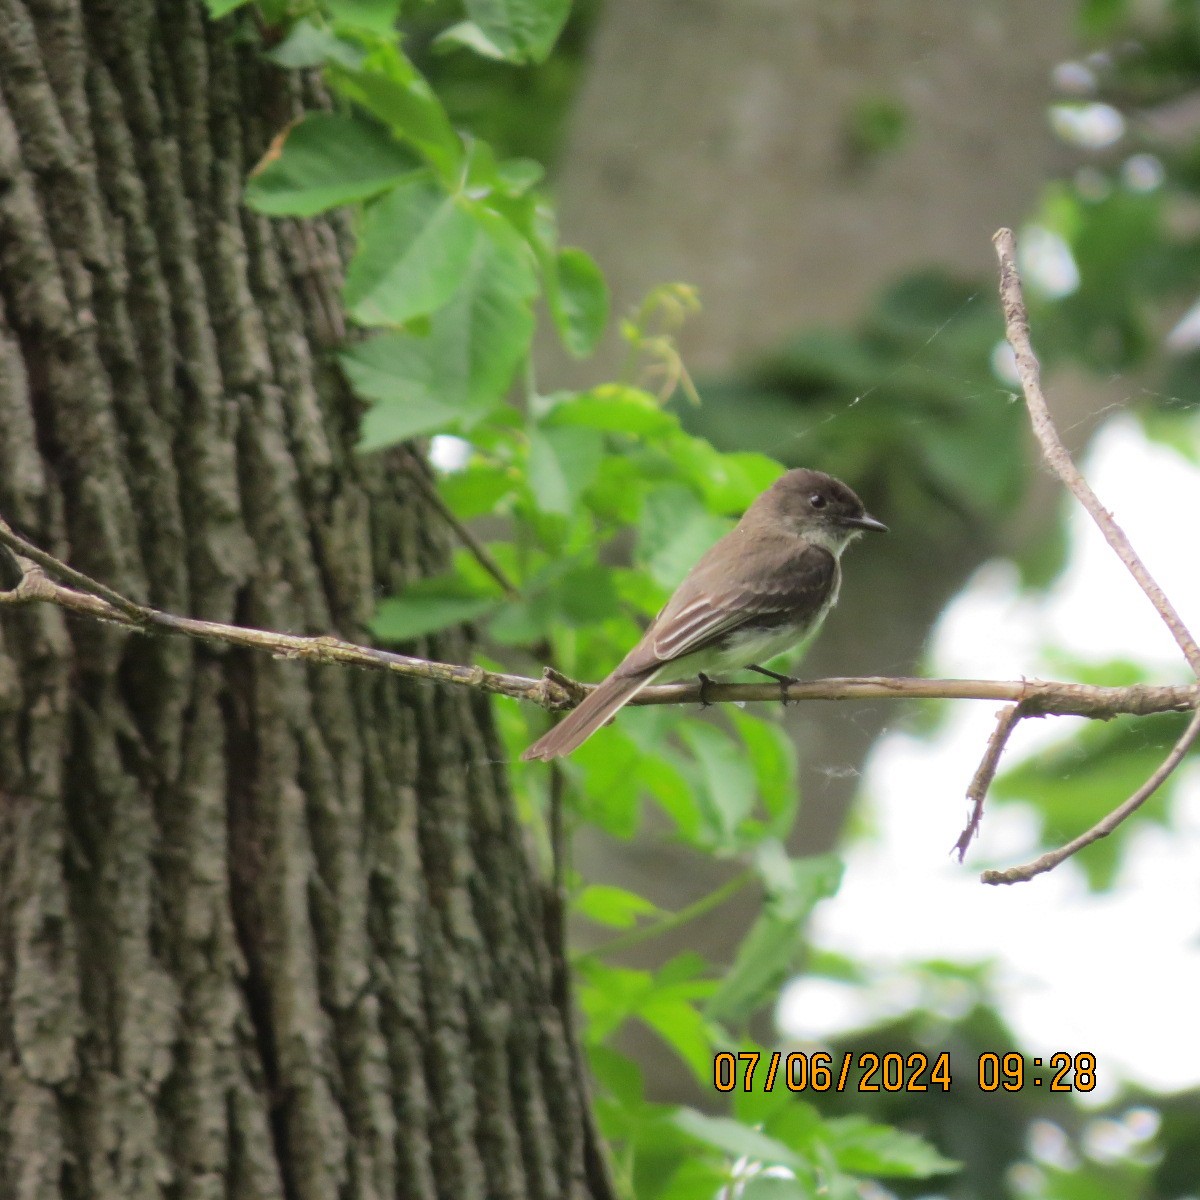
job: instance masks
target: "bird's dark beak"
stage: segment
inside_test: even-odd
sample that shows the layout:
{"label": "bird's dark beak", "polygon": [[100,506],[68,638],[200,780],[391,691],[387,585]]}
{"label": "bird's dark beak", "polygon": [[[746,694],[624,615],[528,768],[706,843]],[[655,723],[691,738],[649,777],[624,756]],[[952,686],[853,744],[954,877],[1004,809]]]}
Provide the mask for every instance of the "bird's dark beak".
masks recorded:
{"label": "bird's dark beak", "polygon": [[888,532],[888,527],[880,521],[869,514],[865,513],[857,517],[841,517],[842,524],[869,531]]}

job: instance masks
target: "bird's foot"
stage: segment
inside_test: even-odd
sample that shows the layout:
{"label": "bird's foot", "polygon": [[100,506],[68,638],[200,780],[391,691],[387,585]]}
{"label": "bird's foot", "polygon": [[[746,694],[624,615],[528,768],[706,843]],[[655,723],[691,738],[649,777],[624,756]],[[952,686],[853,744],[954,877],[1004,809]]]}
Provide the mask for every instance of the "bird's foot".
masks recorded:
{"label": "bird's foot", "polygon": [[780,684],[780,701],[786,707],[788,703],[787,689],[789,684],[801,682],[797,678],[779,673],[752,663],[746,668],[776,681]]}
{"label": "bird's foot", "polygon": [[712,702],[708,699],[708,688],[714,682],[709,676],[701,671],[698,675],[700,687],[700,703],[702,708],[710,707]]}

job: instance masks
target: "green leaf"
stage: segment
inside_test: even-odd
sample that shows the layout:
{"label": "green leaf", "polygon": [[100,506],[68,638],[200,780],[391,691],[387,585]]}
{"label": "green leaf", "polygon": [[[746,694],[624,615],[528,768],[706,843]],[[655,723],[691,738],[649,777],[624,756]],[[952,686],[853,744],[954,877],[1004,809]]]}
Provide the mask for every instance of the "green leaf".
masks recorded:
{"label": "green leaf", "polygon": [[623,888],[609,885],[588,885],[574,900],[573,907],[578,914],[598,923],[614,928],[629,928],[636,925],[638,917],[656,915],[661,911],[657,906],[647,899]]}
{"label": "green leaf", "polygon": [[505,53],[474,21],[462,21],[446,29],[434,39],[433,46],[438,49],[460,47],[469,49],[483,57],[502,62],[506,57]]}
{"label": "green leaf", "polygon": [[259,0],[257,5],[267,26],[281,26],[293,18],[293,6],[296,0]]}
{"label": "green leaf", "polygon": [[758,1010],[775,999],[778,990],[794,969],[804,942],[802,925],[796,921],[783,919],[769,911],[761,913],[738,948],[734,963],[705,1009],[705,1015],[709,1020],[733,1027],[740,1027]]}
{"label": "green leaf", "polygon": [[508,496],[516,489],[518,482],[511,468],[485,463],[473,463],[465,468],[442,477],[439,482],[439,491],[450,509],[460,518],[468,519],[495,512],[501,500]]}
{"label": "green leaf", "polygon": [[640,820],[640,801],[641,785],[637,774],[643,757],[627,733],[617,725],[586,741],[571,757],[575,767],[582,772],[583,786],[577,803],[582,817],[597,824],[602,831],[627,841],[636,833]]}
{"label": "green leaf", "polygon": [[932,419],[921,422],[921,436],[913,442],[913,450],[937,487],[958,498],[966,510],[990,514],[1010,508],[1016,503],[1025,479],[1023,449],[1026,433],[1020,421],[1021,411],[994,393],[976,397],[972,402],[945,407],[930,413]]}
{"label": "green leaf", "polygon": [[680,836],[686,844],[709,846],[712,841],[707,835],[708,824],[702,818],[696,794],[685,774],[661,755],[660,740],[638,738],[640,733],[635,723],[643,714],[630,714],[627,723],[634,726],[633,735],[643,750],[643,755],[637,765],[637,781],[675,823]]}
{"label": "green leaf", "polygon": [[642,1006],[639,1013],[642,1020],[652,1028],[684,1059],[701,1085],[711,1085],[713,1066],[712,1037],[706,1021],[689,1001],[671,996],[654,997]]}
{"label": "green leaf", "polygon": [[489,43],[501,52],[506,59],[513,62],[540,61],[547,57],[564,25],[570,11],[570,0],[464,0],[467,14]]}
{"label": "green leaf", "polygon": [[757,1175],[747,1180],[739,1192],[739,1200],[814,1200],[818,1193],[812,1188],[796,1178],[762,1175]]}
{"label": "green leaf", "polygon": [[300,20],[293,25],[282,42],[263,54],[266,59],[283,68],[292,70],[316,67],[329,62],[338,62],[350,68],[356,68],[363,60],[363,52],[357,47],[338,37],[336,33],[325,25],[319,25],[309,20]]}
{"label": "green leaf", "polygon": [[677,428],[678,422],[674,415],[663,410],[653,396],[643,390],[623,384],[602,384],[586,392],[565,394],[542,420],[544,426],[580,425],[606,432],[649,437]]}
{"label": "green leaf", "polygon": [[354,256],[349,265],[345,287],[345,301],[354,319],[360,323],[401,325],[417,316],[431,314],[448,302],[460,285],[478,239],[484,236],[482,228],[460,200],[447,194],[425,172],[411,174],[365,211]]}
{"label": "green leaf", "polygon": [[409,142],[437,171],[447,187],[455,183],[464,158],[464,148],[440,101],[424,78],[394,45],[381,43],[375,46],[356,70],[334,62],[328,69],[327,76],[331,85],[339,94],[364,108],[389,127],[395,136]]}
{"label": "green leaf", "polygon": [[339,358],[357,395],[375,402],[364,418],[360,449],[373,450],[422,433],[475,424],[501,401],[517,365],[527,352],[534,324],[530,302],[537,283],[523,243],[514,233],[507,240],[485,224],[486,236],[477,239],[465,269],[462,284],[452,300],[431,316],[427,335],[403,332],[379,335],[347,349]]}
{"label": "green leaf", "polygon": [[527,647],[541,639],[556,619],[553,597],[544,591],[526,595],[523,599],[509,602],[490,624],[489,633],[494,640],[502,644]]}
{"label": "green leaf", "polygon": [[777,837],[785,837],[790,832],[799,800],[795,745],[780,725],[729,707],[727,713],[750,756],[758,793],[770,817],[770,829]]}
{"label": "green leaf", "polygon": [[832,854],[797,860],[788,859],[782,848],[768,844],[759,850],[756,865],[767,887],[770,900],[739,947],[734,963],[704,1010],[707,1019],[734,1026],[747,1020],[763,1005],[773,1000],[780,986],[792,972],[805,945],[808,919],[818,901],[836,892],[841,880],[842,865]]}
{"label": "green leaf", "polygon": [[547,299],[551,314],[564,345],[571,354],[581,358],[591,354],[605,330],[609,308],[609,291],[604,276],[592,258],[582,250],[570,247],[560,250],[554,261],[554,267],[547,280]]}
{"label": "green leaf", "polygon": [[580,496],[594,478],[603,454],[602,437],[591,429],[566,427],[541,430],[535,427],[529,433],[528,482],[535,499],[543,511],[568,516],[576,510]]}
{"label": "green leaf", "polygon": [[[589,1042],[603,1042],[629,1018],[640,1017],[652,1006],[660,1013],[672,1005],[707,995],[713,989],[710,982],[696,976],[705,966],[696,954],[679,955],[666,964],[656,973],[611,965],[592,958],[580,959],[579,970],[582,986],[580,996],[581,1006],[588,1018],[586,1036]],[[704,1078],[711,1080],[711,1057],[707,1057]]]}
{"label": "green leaf", "polygon": [[828,854],[793,858],[788,855],[782,843],[770,838],[759,845],[755,854],[755,866],[771,899],[773,912],[780,917],[797,922],[804,921],[821,900],[836,894],[840,886],[844,870],[843,860],[833,854]]}
{"label": "green leaf", "polygon": [[324,0],[324,6],[333,20],[340,26],[367,31],[382,36],[392,35],[400,14],[401,0]]}
{"label": "green leaf", "polygon": [[702,554],[730,529],[729,522],[711,512],[691,489],[677,483],[656,487],[646,498],[639,530],[638,558],[656,581],[669,588],[676,587]]}
{"label": "green leaf", "polygon": [[210,15],[214,20],[219,19],[248,4],[251,0],[204,0]]}
{"label": "green leaf", "polygon": [[507,195],[515,197],[524,195],[543,178],[545,171],[541,164],[529,158],[512,158],[498,164],[496,170],[498,187]]}
{"label": "green leaf", "polygon": [[1122,22],[1128,20],[1131,7],[1131,0],[1083,0],[1076,15],[1076,21],[1081,34],[1088,42],[1098,42],[1115,37]]}
{"label": "green leaf", "polygon": [[621,1101],[625,1107],[632,1108],[641,1104],[644,1098],[644,1086],[641,1069],[636,1062],[608,1046],[598,1044],[589,1048],[588,1063],[600,1089],[610,1093]]}
{"label": "green leaf", "polygon": [[683,476],[704,498],[709,508],[716,512],[739,515],[785,470],[779,462],[762,454],[752,452],[722,453],[703,439],[681,434],[666,441],[664,448]]}
{"label": "green leaf", "polygon": [[310,216],[334,207],[368,199],[401,182],[412,173],[416,164],[413,155],[378,124],[361,116],[327,113],[311,113],[289,130],[277,151],[268,155],[246,184],[245,201],[251,208],[271,216]]}
{"label": "green leaf", "polygon": [[500,602],[496,595],[482,594],[454,575],[420,580],[409,586],[402,595],[383,599],[369,625],[372,633],[380,639],[392,642],[405,642],[477,618],[496,608]]}
{"label": "green leaf", "polygon": [[958,1171],[962,1164],[944,1157],[919,1137],[888,1126],[874,1124],[859,1115],[826,1120],[825,1137],[835,1156],[838,1166],[844,1170],[860,1174],[906,1178],[924,1178]]}
{"label": "green leaf", "polygon": [[876,157],[897,150],[911,134],[914,119],[907,106],[898,98],[888,95],[861,96],[854,104],[846,119],[845,137],[852,155],[859,161]]}
{"label": "green leaf", "polygon": [[339,356],[342,367],[355,393],[362,398],[376,402],[365,416],[359,449],[365,452],[394,444],[415,436],[453,427],[462,419],[468,423],[482,416],[484,411],[473,412],[463,400],[461,385],[452,398],[461,402],[453,406],[435,399],[441,377],[429,345],[430,338],[421,339],[412,334],[387,334],[368,339],[349,348]]}
{"label": "green leaf", "polygon": [[612,570],[602,564],[582,562],[567,566],[550,589],[559,617],[571,623],[588,629],[612,616],[619,608],[619,598]]}
{"label": "green leaf", "polygon": [[716,1200],[730,1194],[727,1164],[702,1160],[694,1154],[692,1143],[676,1130],[659,1119],[648,1118],[640,1111],[634,1113],[633,1129],[623,1138],[613,1138],[636,1147],[640,1152],[637,1160],[640,1166],[649,1157],[656,1165],[661,1162],[664,1173],[668,1164],[679,1164],[661,1188],[657,1174],[643,1185],[640,1175],[636,1185],[638,1190],[627,1193],[652,1200]]}
{"label": "green leaf", "polygon": [[[639,524],[643,513],[648,481],[634,455],[610,454],[605,457],[588,497],[590,506],[595,515],[612,524],[630,526]],[[655,604],[643,611],[652,616],[668,597],[670,591],[650,579],[639,566],[633,570],[636,576],[645,581],[642,590],[647,595],[652,591],[657,593]]]}
{"label": "green leaf", "polygon": [[742,823],[753,811],[756,796],[753,772],[741,746],[719,727],[706,721],[686,719],[679,723],[678,733],[692,753],[699,772],[699,784],[705,801],[704,810],[709,819],[712,835],[720,846],[733,846],[737,844],[736,835]]}
{"label": "green leaf", "polygon": [[781,1142],[730,1118],[708,1116],[690,1108],[680,1108],[675,1114],[672,1123],[680,1130],[696,1140],[713,1147],[734,1158],[744,1157],[766,1164],[803,1168],[804,1164],[792,1150]]}

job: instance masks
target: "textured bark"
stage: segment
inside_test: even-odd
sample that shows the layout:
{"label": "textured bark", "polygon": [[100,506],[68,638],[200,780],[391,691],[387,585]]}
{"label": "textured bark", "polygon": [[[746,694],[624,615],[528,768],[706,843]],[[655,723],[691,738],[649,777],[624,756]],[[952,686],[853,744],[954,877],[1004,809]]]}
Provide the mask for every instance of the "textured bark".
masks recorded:
{"label": "textured bark", "polygon": [[[42,606],[3,611],[0,646],[0,1198],[286,1197],[553,1197],[589,1195],[584,1102],[572,1057],[542,900],[522,846],[486,701],[476,695],[173,640],[140,638]],[[205,21],[193,0],[0,0],[0,512],[32,540],[134,598],[177,612],[286,630],[364,638],[375,596],[438,568],[446,540],[396,465],[354,455],[358,409],[332,369],[341,255],[336,225],[272,223],[240,208],[242,180],[273,134],[303,106],[302,86]],[[420,647],[433,656],[468,660],[464,638],[453,634]]]}

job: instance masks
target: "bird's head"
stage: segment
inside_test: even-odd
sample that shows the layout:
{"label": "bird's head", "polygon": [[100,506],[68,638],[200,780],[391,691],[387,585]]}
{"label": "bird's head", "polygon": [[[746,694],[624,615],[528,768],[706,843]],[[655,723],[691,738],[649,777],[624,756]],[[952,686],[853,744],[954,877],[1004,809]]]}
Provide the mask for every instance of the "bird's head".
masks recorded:
{"label": "bird's head", "polygon": [[853,490],[836,478],[818,471],[802,468],[788,471],[751,506],[759,519],[766,519],[839,555],[850,541],[866,531],[886,531],[888,527],[865,511],[865,506]]}

